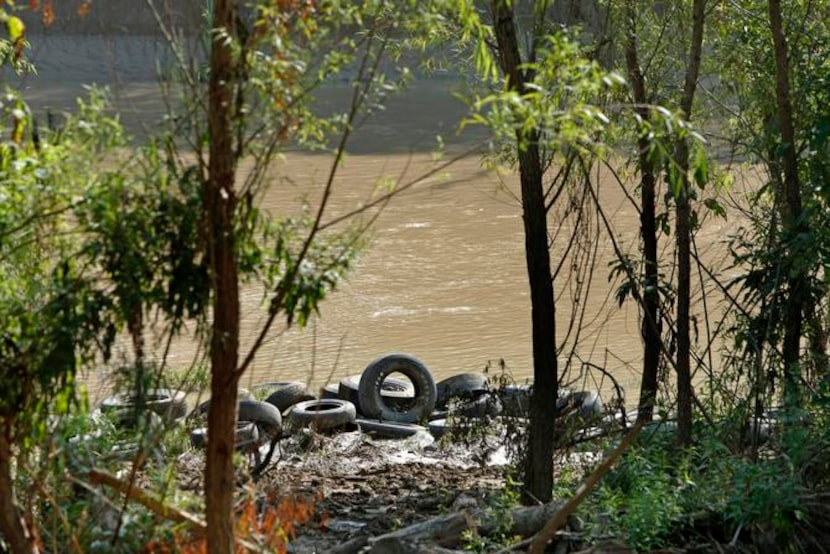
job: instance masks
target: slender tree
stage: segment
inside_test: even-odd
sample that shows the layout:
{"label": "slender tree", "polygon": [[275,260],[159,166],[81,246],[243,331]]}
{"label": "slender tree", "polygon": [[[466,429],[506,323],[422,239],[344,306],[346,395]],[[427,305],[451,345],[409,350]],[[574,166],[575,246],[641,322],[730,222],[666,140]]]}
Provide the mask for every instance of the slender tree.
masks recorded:
{"label": "slender tree", "polygon": [[210,348],[211,370],[211,402],[208,415],[208,438],[205,477],[206,511],[208,548],[211,553],[232,554],[235,550],[232,505],[234,486],[233,458],[236,421],[237,390],[239,375],[237,371],[239,340],[239,283],[235,244],[235,227],[234,220],[237,198],[235,181],[237,159],[234,152],[234,126],[236,63],[233,47],[237,34],[238,0],[215,0],[213,7],[213,31],[210,56],[209,109],[210,156],[208,178],[205,182],[204,222],[207,242],[213,303],[213,321]]}
{"label": "slender tree", "polygon": [[[540,153],[538,128],[527,131],[517,131],[518,156],[525,241],[525,253],[531,296],[532,346],[533,353],[534,384],[530,410],[530,428],[524,470],[524,487],[523,500],[527,503],[550,501],[552,495],[553,479],[553,444],[556,400],[558,395],[557,360],[555,337],[555,303],[551,273],[547,226],[547,214],[543,181],[544,170]],[[512,6],[508,0],[493,0],[491,4],[493,23],[497,44],[499,61],[509,89],[524,95],[528,82],[533,80],[532,70],[523,69]]]}
{"label": "slender tree", "polygon": [[[651,420],[656,399],[662,336],[660,312],[658,245],[656,215],[656,196],[657,168],[650,154],[650,141],[646,132],[640,132],[637,139],[638,155],[637,163],[640,175],[640,191],[641,201],[640,230],[643,247],[644,277],[643,290],[643,319],[641,325],[644,353],[638,415],[640,419]],[[625,8],[627,28],[625,54],[626,66],[631,85],[635,112],[647,127],[650,120],[646,82],[640,65],[638,49],[638,0],[627,0]]]}
{"label": "slender tree", "polygon": [[[689,145],[686,136],[681,136],[675,145],[674,160],[677,170],[677,181],[674,186],[676,209],[676,236],[678,273],[677,296],[677,337],[676,364],[678,395],[678,444],[685,446],[691,442],[693,391],[691,376],[691,334],[690,327],[692,214],[691,201],[691,183],[688,176],[689,166]],[[694,0],[692,11],[692,33],[685,73],[683,93],[680,104],[682,115],[686,120],[690,120],[700,70],[705,16],[706,0]]]}
{"label": "slender tree", "polygon": [[[795,139],[795,130],[790,85],[790,69],[787,44],[779,0],[769,0],[767,6],[775,60],[775,80],[778,126],[780,130],[783,172],[783,194],[784,230],[791,241],[800,233],[805,233],[809,231],[808,223],[802,215],[802,204]],[[800,381],[799,357],[805,297],[808,288],[805,270],[806,265],[792,260],[792,269],[787,277],[789,292],[789,300],[785,314],[783,349],[782,353],[785,379],[785,396],[789,405],[797,405],[799,396]],[[790,251],[791,256],[797,255]]]}

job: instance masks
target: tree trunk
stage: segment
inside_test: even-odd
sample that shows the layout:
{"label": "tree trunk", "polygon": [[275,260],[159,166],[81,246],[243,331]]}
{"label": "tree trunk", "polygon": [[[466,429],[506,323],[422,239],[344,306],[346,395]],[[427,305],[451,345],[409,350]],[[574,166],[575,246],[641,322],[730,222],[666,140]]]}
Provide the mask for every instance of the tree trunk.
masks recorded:
{"label": "tree trunk", "polygon": [[[690,287],[691,259],[690,253],[691,231],[691,211],[688,180],[684,174],[682,189],[676,197],[676,237],[678,270],[677,293],[676,355],[677,389],[678,445],[687,446],[691,443],[692,433],[692,391],[690,358],[691,352],[690,323]],[[674,151],[678,164],[684,158],[688,164],[688,149],[685,140],[681,140]],[[680,171],[684,172],[687,168],[680,166]]]}
{"label": "tree trunk", "polygon": [[[205,480],[207,533],[208,549],[211,554],[232,554],[234,550],[234,532],[232,502],[235,483],[233,461],[238,379],[239,306],[238,271],[235,254],[234,214],[237,201],[235,187],[236,161],[232,143],[235,73],[235,63],[229,41],[219,38],[212,42],[211,50],[209,92],[209,123],[210,143],[209,176],[206,185],[205,223],[212,275],[213,319],[211,342],[211,402],[208,415],[208,436]],[[221,29],[231,37],[236,35],[237,0],[214,0],[213,29]]]}
{"label": "tree trunk", "polygon": [[[655,167],[649,157],[650,142],[647,136],[638,136],[638,163],[641,179],[641,234],[643,242],[644,278],[642,298],[643,304],[643,319],[641,327],[644,349],[643,369],[638,410],[638,418],[649,422],[652,418],[658,383],[658,373],[661,345],[660,299],[658,285],[657,233],[656,216],[656,174]],[[636,113],[646,122],[650,121],[645,81],[639,64],[637,48],[637,0],[629,0],[627,4],[627,15],[630,25],[626,50],[626,62],[630,81],[631,81]]]}
{"label": "tree trunk", "polygon": [[[689,446],[692,438],[692,417],[693,391],[691,379],[690,299],[691,293],[691,257],[690,253],[691,237],[691,226],[690,183],[688,178],[689,158],[689,149],[687,140],[683,138],[677,141],[674,158],[681,179],[680,190],[676,197],[676,235],[678,266],[677,309],[677,358],[676,362],[678,397],[678,443],[682,446]],[[691,120],[692,108],[700,68],[705,14],[706,0],[694,0],[692,11],[693,23],[692,38],[689,50],[681,108],[684,119]]]}
{"label": "tree trunk", "polygon": [[[784,231],[790,237],[809,230],[806,222],[802,220],[802,208],[797,159],[795,148],[795,136],[790,93],[790,71],[788,57],[788,47],[784,33],[780,0],[768,0],[768,11],[773,42],[776,70],[776,93],[778,113],[778,121],[781,135],[784,181]],[[783,358],[785,374],[785,401],[792,406],[799,404],[800,390],[800,379],[799,356],[805,298],[807,286],[803,270],[790,270],[788,280],[790,294],[785,315],[785,333],[783,347]],[[800,267],[801,264],[795,263],[792,268]],[[790,257],[798,254],[790,251]]]}
{"label": "tree trunk", "polygon": [[40,551],[25,525],[20,510],[15,500],[14,487],[14,482],[12,474],[12,444],[9,438],[12,423],[0,415],[0,535],[5,539],[13,554],[34,554]]}
{"label": "tree trunk", "polygon": [[[538,133],[534,132],[528,137],[516,137],[529,139],[527,147],[518,151],[527,267],[531,296],[532,342],[534,373],[534,383],[530,409],[529,436],[524,468],[524,487],[522,499],[526,503],[549,502],[552,496],[555,406],[558,394],[556,345],[555,340],[555,306],[550,261],[543,182],[543,169],[539,151]],[[523,94],[527,77],[521,70],[521,59],[511,3],[506,0],[492,0],[492,13],[501,66],[509,87]]]}

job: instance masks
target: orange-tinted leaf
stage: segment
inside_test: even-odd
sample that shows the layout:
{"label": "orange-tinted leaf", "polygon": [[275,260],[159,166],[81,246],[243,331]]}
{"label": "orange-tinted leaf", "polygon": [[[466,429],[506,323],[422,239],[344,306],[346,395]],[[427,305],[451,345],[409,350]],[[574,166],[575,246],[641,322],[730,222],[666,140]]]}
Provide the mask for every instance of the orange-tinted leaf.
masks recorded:
{"label": "orange-tinted leaf", "polygon": [[54,23],[55,17],[52,0],[44,0],[43,7],[43,14],[42,18],[44,26],[50,26]]}
{"label": "orange-tinted leaf", "polygon": [[77,11],[78,15],[82,17],[86,16],[90,12],[91,6],[91,2],[87,1],[85,1],[79,6]]}
{"label": "orange-tinted leaf", "polygon": [[15,61],[19,60],[23,56],[23,52],[25,48],[26,44],[25,40],[22,38],[13,41],[13,53]]}
{"label": "orange-tinted leaf", "polygon": [[34,11],[38,11],[40,6],[39,4],[39,0],[29,0],[29,4],[30,10]]}

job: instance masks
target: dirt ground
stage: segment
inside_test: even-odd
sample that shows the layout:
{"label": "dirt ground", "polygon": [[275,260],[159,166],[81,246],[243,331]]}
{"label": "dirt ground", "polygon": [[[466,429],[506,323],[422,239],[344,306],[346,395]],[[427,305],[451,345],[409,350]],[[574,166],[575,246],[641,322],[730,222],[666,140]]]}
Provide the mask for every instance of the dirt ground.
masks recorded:
{"label": "dirt ground", "polygon": [[[381,439],[355,431],[328,436],[307,433],[282,442],[280,450],[255,487],[243,486],[238,489],[239,507],[254,495],[260,512],[283,501],[313,503],[313,514],[309,521],[296,527],[296,536],[290,543],[290,552],[306,554],[327,552],[359,535],[375,536],[450,512],[462,502],[467,508],[472,502],[483,507],[503,493],[505,486],[506,460],[497,445],[490,444],[491,456],[477,459],[474,450],[461,445],[435,441],[427,432],[405,439]],[[201,455],[185,458],[178,472],[182,487],[193,492],[201,491],[203,463]]]}

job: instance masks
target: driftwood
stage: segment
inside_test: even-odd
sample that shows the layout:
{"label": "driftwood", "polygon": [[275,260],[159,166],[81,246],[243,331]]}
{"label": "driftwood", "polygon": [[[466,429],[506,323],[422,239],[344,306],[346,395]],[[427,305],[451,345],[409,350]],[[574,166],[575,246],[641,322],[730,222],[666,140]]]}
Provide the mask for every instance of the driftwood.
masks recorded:
{"label": "driftwood", "polygon": [[562,501],[536,506],[513,509],[505,519],[480,508],[467,509],[457,512],[443,515],[376,537],[361,536],[353,539],[332,550],[332,554],[354,554],[369,545],[396,539],[403,543],[427,543],[440,546],[451,547],[462,543],[464,534],[469,531],[483,535],[492,535],[507,526],[507,532],[514,536],[529,537],[538,532],[544,525],[562,506]]}

